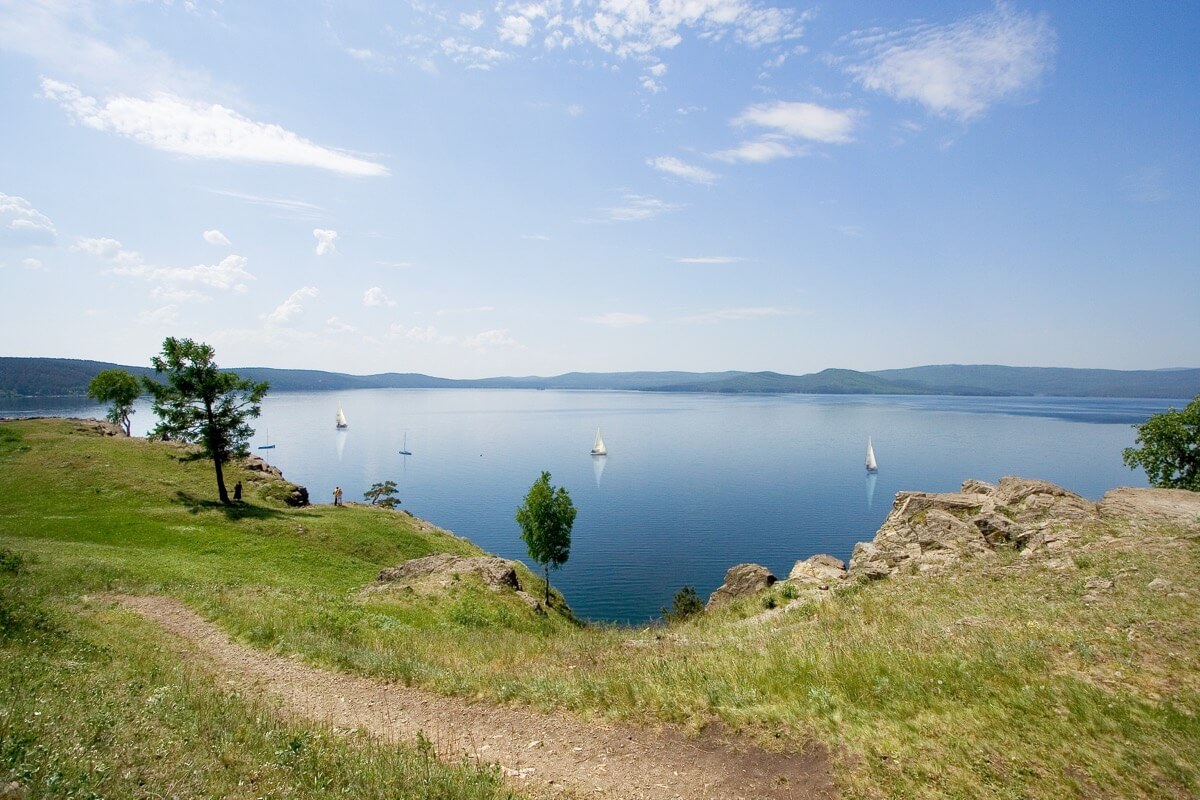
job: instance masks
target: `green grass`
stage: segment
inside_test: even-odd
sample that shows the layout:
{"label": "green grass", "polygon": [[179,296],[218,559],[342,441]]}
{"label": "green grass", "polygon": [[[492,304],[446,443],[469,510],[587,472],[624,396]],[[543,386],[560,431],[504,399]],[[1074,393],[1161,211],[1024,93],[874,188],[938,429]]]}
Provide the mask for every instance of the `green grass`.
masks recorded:
{"label": "green grass", "polygon": [[[831,599],[765,614],[762,596],[669,627],[637,630],[575,624],[566,614],[534,615],[515,598],[496,595],[466,577],[441,591],[360,593],[382,567],[433,552],[477,553],[470,544],[422,526],[406,515],[359,506],[288,509],[275,504],[253,474],[229,471],[247,486],[248,508],[231,512],[205,501],[216,493],[204,462],[183,463],[168,445],[74,433],[68,421],[0,423],[0,545],[10,553],[0,559],[13,625],[34,634],[4,643],[3,656],[24,682],[63,685],[40,695],[79,709],[64,712],[61,736],[31,721],[21,729],[32,744],[3,768],[45,773],[69,755],[71,737],[89,736],[87,709],[141,681],[149,693],[114,703],[138,708],[161,683],[148,675],[172,674],[170,697],[183,699],[174,723],[133,741],[175,742],[183,729],[216,753],[222,750],[220,726],[197,719],[234,702],[244,717],[242,734],[262,757],[295,732],[245,698],[228,696],[213,679],[153,645],[163,637],[152,627],[80,598],[106,592],[165,593],[179,597],[247,644],[344,670],[423,686],[435,691],[572,711],[580,715],[701,726],[717,719],[772,746],[793,749],[817,740],[834,748],[839,788],[849,797],[1175,797],[1200,795],[1200,542],[1172,529],[1134,535],[1098,526],[1060,570],[1008,551],[939,578],[908,577],[836,589]],[[336,758],[363,759],[383,746],[306,727],[304,735],[347,753],[303,762],[300,794],[317,793],[315,775],[340,775]],[[28,691],[10,692],[3,699],[4,725],[29,716]],[[273,770],[237,758],[229,771],[242,781]],[[118,748],[98,757],[110,781],[123,760]],[[1088,578],[1113,579],[1114,586],[1085,603]],[[81,656],[52,637],[85,643],[102,655]],[[1156,593],[1146,586],[1156,576],[1172,581],[1176,590]],[[786,584],[770,592],[776,607],[792,599]],[[491,775],[454,774],[487,788]],[[541,584],[525,571],[522,580],[540,597]],[[181,793],[209,794],[184,782]],[[168,747],[160,762],[178,759]]]}

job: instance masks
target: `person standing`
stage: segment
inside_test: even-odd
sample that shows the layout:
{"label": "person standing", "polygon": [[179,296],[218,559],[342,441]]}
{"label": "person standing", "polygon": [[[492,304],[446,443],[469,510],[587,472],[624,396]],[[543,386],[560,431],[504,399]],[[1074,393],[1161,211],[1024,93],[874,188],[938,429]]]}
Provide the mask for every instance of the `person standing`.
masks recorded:
{"label": "person standing", "polygon": [[234,487],[234,496],[233,498],[235,502],[240,502],[242,499],[242,484],[239,480]]}
{"label": "person standing", "polygon": [[341,487],[337,486],[334,491],[334,505],[338,506],[342,505],[342,499],[343,493]]}

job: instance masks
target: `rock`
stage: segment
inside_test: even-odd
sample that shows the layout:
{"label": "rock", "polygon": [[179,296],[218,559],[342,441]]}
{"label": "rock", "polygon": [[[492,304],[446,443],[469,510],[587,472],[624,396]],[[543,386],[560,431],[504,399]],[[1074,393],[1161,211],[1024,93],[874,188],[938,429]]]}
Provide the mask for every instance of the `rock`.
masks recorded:
{"label": "rock", "polygon": [[713,609],[725,605],[736,599],[752,595],[772,585],[778,580],[767,568],[756,564],[739,564],[729,569],[726,574],[724,584],[712,593],[706,608]]}
{"label": "rock", "polygon": [[25,800],[28,796],[28,788],[17,781],[11,781],[0,787],[0,800]]}
{"label": "rock", "polygon": [[1173,588],[1173,584],[1168,580],[1160,577],[1152,580],[1146,587],[1153,591],[1165,592]]}
{"label": "rock", "polygon": [[844,562],[832,556],[820,553],[802,561],[797,561],[788,576],[788,580],[803,583],[827,584],[845,580],[848,574]]}
{"label": "rock", "polygon": [[1156,489],[1123,487],[1108,491],[1099,503],[1099,513],[1104,517],[1142,522],[1175,524],[1194,529],[1200,528],[1200,493],[1177,489]]}
{"label": "rock", "polygon": [[1096,505],[1079,496],[1046,481],[1008,476],[995,485],[975,480],[964,481],[960,492],[946,493],[899,492],[896,496],[894,507],[872,541],[856,545],[850,564],[849,575],[878,579],[900,570],[915,572],[940,571],[965,559],[991,556],[996,547],[1007,546],[1021,550],[1045,548],[1052,551],[1067,546],[1072,535],[1061,528],[1099,519]]}
{"label": "rock", "polygon": [[252,455],[243,458],[243,465],[248,471],[262,472],[273,476],[282,480],[283,476],[280,469],[270,464],[260,457]]}
{"label": "rock", "polygon": [[1091,590],[1107,590],[1113,587],[1113,581],[1096,577],[1088,579],[1085,584],[1085,588]]}
{"label": "rock", "polygon": [[495,557],[467,557],[444,553],[440,553],[407,561],[395,567],[386,568],[379,573],[375,583],[376,587],[394,583],[408,583],[432,577],[442,579],[447,583],[464,574],[477,576],[486,587],[494,591],[521,589],[515,568],[515,562]]}

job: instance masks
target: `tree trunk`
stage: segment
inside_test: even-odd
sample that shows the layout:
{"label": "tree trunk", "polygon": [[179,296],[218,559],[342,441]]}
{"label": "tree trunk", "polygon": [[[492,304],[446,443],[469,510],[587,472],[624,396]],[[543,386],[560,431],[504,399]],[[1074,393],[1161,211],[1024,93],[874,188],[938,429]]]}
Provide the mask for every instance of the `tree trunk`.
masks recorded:
{"label": "tree trunk", "polygon": [[221,460],[219,455],[213,455],[217,484],[220,502],[226,505],[230,505],[230,500],[223,479],[223,474]]}
{"label": "tree trunk", "polygon": [[550,601],[549,593],[550,587],[549,576],[549,568],[548,563],[545,566],[545,604],[549,609]]}

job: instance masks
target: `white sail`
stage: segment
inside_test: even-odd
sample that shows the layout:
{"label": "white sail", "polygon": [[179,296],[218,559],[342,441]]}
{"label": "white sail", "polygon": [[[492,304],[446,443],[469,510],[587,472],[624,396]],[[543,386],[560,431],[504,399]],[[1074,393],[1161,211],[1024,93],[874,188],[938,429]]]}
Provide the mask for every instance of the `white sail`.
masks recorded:
{"label": "white sail", "polygon": [[870,437],[868,439],[865,464],[867,471],[872,472],[877,471],[877,464]]}
{"label": "white sail", "polygon": [[339,428],[347,428],[348,424],[342,409],[339,404],[337,415],[337,421],[336,426]]}
{"label": "white sail", "polygon": [[596,434],[595,442],[591,452],[592,455],[606,455],[607,453],[606,447],[601,436],[600,430],[598,427]]}

